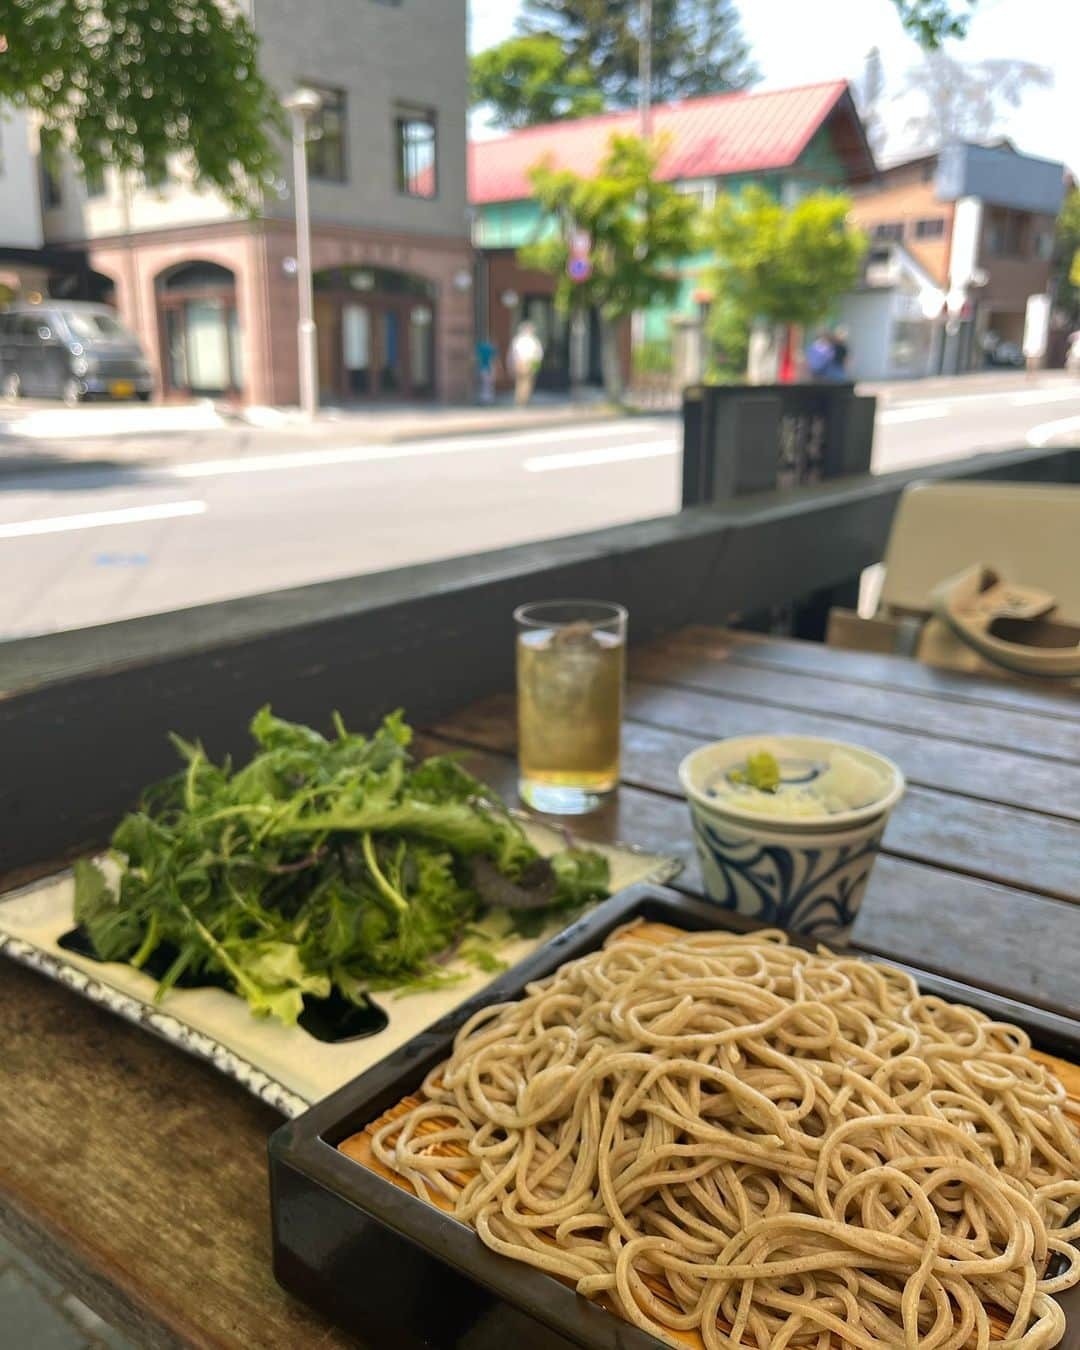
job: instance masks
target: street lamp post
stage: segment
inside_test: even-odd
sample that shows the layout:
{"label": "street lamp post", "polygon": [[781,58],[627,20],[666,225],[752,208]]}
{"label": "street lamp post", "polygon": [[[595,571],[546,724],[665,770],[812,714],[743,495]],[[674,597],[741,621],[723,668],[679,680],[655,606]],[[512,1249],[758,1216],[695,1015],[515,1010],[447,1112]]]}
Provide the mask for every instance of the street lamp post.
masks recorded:
{"label": "street lamp post", "polygon": [[283,107],[291,114],[297,245],[298,321],[298,349],[300,405],[305,417],[314,418],[319,402],[316,329],[314,317],[307,154],[306,148],[309,121],[322,107],[322,99],[316,91],[301,86],[283,100]]}

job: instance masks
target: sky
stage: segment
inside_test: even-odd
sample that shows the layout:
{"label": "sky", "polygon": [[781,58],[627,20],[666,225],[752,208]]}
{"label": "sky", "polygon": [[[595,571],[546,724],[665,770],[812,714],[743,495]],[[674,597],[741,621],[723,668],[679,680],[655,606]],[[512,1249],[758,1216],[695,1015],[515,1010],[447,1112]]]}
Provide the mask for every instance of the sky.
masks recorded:
{"label": "sky", "polygon": [[[906,114],[902,100],[891,101],[901,83],[904,70],[919,60],[919,47],[905,33],[889,0],[738,0],[743,29],[764,78],[758,88],[775,88],[832,79],[858,77],[866,51],[875,44],[881,51],[887,80],[883,111],[891,136],[886,157],[903,148],[903,126]],[[1077,97],[1077,58],[1080,51],[1080,0],[980,0],[966,40],[949,45],[953,55],[963,60],[1015,58],[1048,66],[1054,76],[1053,88],[1030,90],[1019,110],[1007,110],[1001,129],[1025,152],[1063,161],[1080,174],[1080,101]],[[470,37],[472,50],[482,49],[512,33],[519,0],[470,0]]]}

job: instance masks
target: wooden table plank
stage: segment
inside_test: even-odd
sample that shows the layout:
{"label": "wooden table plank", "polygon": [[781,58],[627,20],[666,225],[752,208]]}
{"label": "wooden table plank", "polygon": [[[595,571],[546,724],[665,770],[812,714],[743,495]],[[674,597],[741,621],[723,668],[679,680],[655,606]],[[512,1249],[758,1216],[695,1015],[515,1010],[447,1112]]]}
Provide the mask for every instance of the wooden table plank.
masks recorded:
{"label": "wooden table plank", "polygon": [[[886,853],[875,866],[854,933],[855,945],[1073,1015],[1080,1015],[1080,925],[1075,908],[1054,896],[1077,897],[1077,827],[1064,816],[1080,799],[1076,770],[1063,760],[1029,753],[1042,720],[1072,745],[1075,704],[1020,687],[973,682],[901,663],[794,644],[763,644],[699,630],[671,642],[663,674],[668,685],[635,685],[626,732],[627,785],[599,813],[569,822],[586,839],[618,838],[682,858],[687,867],[676,884],[697,893],[702,882],[674,772],[683,753],[715,735],[792,726],[876,744],[903,764],[914,783],[889,825]],[[184,1345],[217,1350],[336,1350],[354,1343],[276,1288],[272,1275],[264,1143],[278,1117],[216,1072],[33,973],[4,961],[0,983],[0,1227],[147,1350]],[[513,701],[502,697],[446,719],[441,732],[454,743],[486,746],[469,760],[481,777],[512,798],[515,779]],[[720,650],[728,668],[756,672],[771,692],[756,696],[740,674],[715,690],[679,687],[686,678],[711,680]],[[819,687],[833,679],[863,690],[848,704]],[[950,714],[979,733],[943,738]],[[1013,720],[1011,733],[994,735],[997,717]],[[892,717],[880,689],[898,692]],[[421,739],[421,750],[440,748],[443,741]],[[802,669],[814,674],[801,684],[791,677]]]}
{"label": "wooden table plank", "polygon": [[[994,803],[910,786],[891,817],[884,841],[885,850],[904,857],[1062,899],[1080,901],[1080,828],[1074,822]],[[631,786],[682,798],[676,770],[682,758],[709,738],[628,722],[623,731],[623,778]],[[461,743],[514,753],[513,699],[498,696],[473,705],[439,724],[438,730]]]}
{"label": "wooden table plank", "polygon": [[281,1118],[213,1069],[37,974],[0,957],[0,1229],[145,1350],[188,1346],[219,1350],[334,1350],[357,1344],[278,1288],[271,1272],[266,1140]]}
{"label": "wooden table plank", "polygon": [[937,669],[903,656],[848,651],[824,645],[692,624],[675,635],[680,643],[696,644],[717,656],[725,655],[735,662],[837,679],[846,684],[862,684],[909,692],[925,692],[943,700],[980,704],[1075,721],[1079,704],[1077,692],[1044,683],[1035,684]]}
{"label": "wooden table plank", "polygon": [[645,681],[845,718],[855,724],[868,723],[971,744],[991,745],[1044,758],[1080,762],[1080,703],[1073,721],[977,703],[958,704],[927,693],[891,689],[839,680],[835,676],[801,673],[735,661],[700,647],[660,641],[631,654],[630,670],[637,681]]}
{"label": "wooden table plank", "polygon": [[[1015,806],[1027,812],[1080,820],[1080,766],[927,736],[798,711],[684,689],[631,682],[628,691],[624,744],[629,755],[636,745],[642,752],[659,743],[670,770],[667,790],[679,790],[673,774],[682,755],[710,739],[758,732],[768,734],[788,732],[858,741],[895,759],[911,783],[962,797]],[[512,695],[502,694],[482,700],[438,725],[468,725],[474,743],[512,751],[515,744]],[[648,733],[668,732],[681,739],[674,761],[664,739]]]}
{"label": "wooden table plank", "polygon": [[[881,857],[874,868],[852,938],[856,946],[1059,1011],[1080,1016],[1080,915],[1059,901],[894,857]],[[693,864],[671,884],[694,895],[701,895],[701,877],[691,840],[687,808],[683,800],[624,787],[613,801],[593,815],[564,820],[567,826],[592,839],[627,838],[654,852],[691,858]],[[516,789],[516,765],[511,755],[490,751],[468,751],[466,766],[511,801]],[[436,738],[424,742],[426,751],[460,748],[460,743]],[[443,725],[447,731],[455,730],[456,718]]]}
{"label": "wooden table plank", "polygon": [[796,734],[856,741],[895,760],[911,783],[976,798],[1008,804],[1080,821],[1080,765],[1038,759],[988,746],[973,745],[829,716],[663,686],[630,683],[627,695],[627,718],[650,725],[694,735],[700,741],[747,734]]}
{"label": "wooden table plank", "polygon": [[872,952],[906,962],[1072,1016],[1080,1016],[1080,919],[1071,905],[895,858],[882,856],[875,865],[854,935],[857,943]]}

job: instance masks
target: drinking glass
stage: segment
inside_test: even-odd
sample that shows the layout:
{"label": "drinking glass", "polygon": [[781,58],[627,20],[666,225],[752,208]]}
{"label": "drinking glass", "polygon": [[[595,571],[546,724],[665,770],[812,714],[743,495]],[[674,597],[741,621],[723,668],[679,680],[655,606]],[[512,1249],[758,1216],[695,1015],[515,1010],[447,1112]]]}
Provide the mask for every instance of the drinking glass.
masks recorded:
{"label": "drinking glass", "polygon": [[627,610],[618,604],[589,601],[554,601],[523,605],[516,610],[520,795],[527,804],[542,812],[567,815],[582,814],[595,809],[618,784],[627,620]]}

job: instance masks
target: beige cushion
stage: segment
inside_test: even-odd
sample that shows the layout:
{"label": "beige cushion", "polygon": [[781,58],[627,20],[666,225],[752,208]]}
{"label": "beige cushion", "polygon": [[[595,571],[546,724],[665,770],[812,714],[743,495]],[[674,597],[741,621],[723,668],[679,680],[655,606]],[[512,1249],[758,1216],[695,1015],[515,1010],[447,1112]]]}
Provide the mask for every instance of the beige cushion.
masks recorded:
{"label": "beige cushion", "polygon": [[884,610],[929,611],[932,590],[947,578],[976,563],[986,563],[1006,579],[1047,590],[1056,598],[1060,617],[1080,622],[1080,486],[958,482],[914,485],[904,491],[892,525],[885,558],[885,579],[880,602]]}

